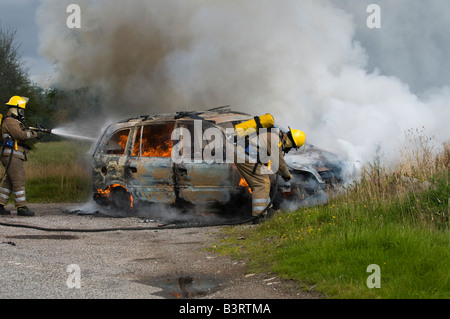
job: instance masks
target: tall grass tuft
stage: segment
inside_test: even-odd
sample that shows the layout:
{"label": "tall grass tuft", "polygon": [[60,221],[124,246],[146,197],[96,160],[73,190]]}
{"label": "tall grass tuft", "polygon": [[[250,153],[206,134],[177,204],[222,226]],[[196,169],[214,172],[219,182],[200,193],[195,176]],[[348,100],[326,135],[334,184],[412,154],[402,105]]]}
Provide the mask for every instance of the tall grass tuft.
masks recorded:
{"label": "tall grass tuft", "polygon": [[[439,148],[433,144],[433,140],[418,132],[408,131],[408,144],[400,149],[398,159],[384,166],[379,163],[368,164],[362,171],[361,179],[355,182],[345,196],[349,200],[361,203],[367,206],[374,200],[388,211],[392,210],[393,214],[404,217],[406,221],[428,223],[439,227],[448,226],[448,199],[450,195],[448,186],[449,178],[450,150],[450,142],[445,143]],[[438,206],[430,205],[432,201],[437,201]]]}

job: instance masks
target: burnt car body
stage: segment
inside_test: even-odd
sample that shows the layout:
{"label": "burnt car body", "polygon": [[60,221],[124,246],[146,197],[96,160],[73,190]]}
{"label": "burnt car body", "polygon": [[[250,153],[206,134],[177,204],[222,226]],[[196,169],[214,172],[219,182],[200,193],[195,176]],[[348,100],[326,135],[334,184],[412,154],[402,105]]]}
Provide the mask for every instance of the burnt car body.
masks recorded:
{"label": "burnt car body", "polygon": [[[93,184],[94,198],[97,203],[107,205],[124,210],[133,210],[147,204],[157,203],[183,207],[202,205],[225,208],[243,208],[250,213],[251,193],[234,164],[226,161],[220,162],[208,162],[198,156],[208,145],[208,141],[198,139],[209,128],[219,129],[223,134],[224,151],[226,143],[232,143],[227,137],[227,132],[239,123],[254,118],[251,115],[232,111],[227,108],[218,108],[207,111],[197,112],[182,112],[170,114],[157,114],[128,119],[111,125],[105,130],[96,145],[93,158]],[[322,152],[310,146],[305,152],[296,152],[285,157],[293,177],[292,183],[286,184],[278,176],[272,176],[277,206],[286,199],[298,199],[317,190],[333,183],[339,173],[339,165],[332,165],[327,161],[305,162],[305,154],[322,154]],[[179,163],[173,161],[171,155],[174,144],[172,133],[177,128],[183,128],[190,132],[191,143],[200,147],[193,147],[190,154],[183,154],[193,160]]]}

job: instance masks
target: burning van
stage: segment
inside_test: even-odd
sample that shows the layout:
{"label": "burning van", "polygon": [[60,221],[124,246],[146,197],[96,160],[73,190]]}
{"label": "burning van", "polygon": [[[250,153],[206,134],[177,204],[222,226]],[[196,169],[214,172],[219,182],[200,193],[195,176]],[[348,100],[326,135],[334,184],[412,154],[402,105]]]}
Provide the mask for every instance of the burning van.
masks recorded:
{"label": "burning van", "polygon": [[[181,207],[188,207],[200,205],[230,209],[245,208],[247,212],[251,212],[251,191],[233,163],[228,156],[233,147],[232,131],[237,124],[253,119],[251,115],[230,110],[224,107],[201,112],[180,112],[172,114],[162,114],[148,115],[129,119],[109,126],[97,142],[93,159],[93,182],[94,198],[97,203],[110,206],[117,209],[131,211],[147,204],[158,203]],[[272,178],[276,206],[285,201],[302,201],[305,197],[333,183],[339,175],[340,169],[338,162],[330,162],[324,152],[311,147],[285,157],[293,177],[291,183],[287,185],[280,179]],[[220,146],[211,149],[213,139]],[[181,155],[182,160],[177,160],[172,154]],[[179,147],[186,144],[190,147]]]}

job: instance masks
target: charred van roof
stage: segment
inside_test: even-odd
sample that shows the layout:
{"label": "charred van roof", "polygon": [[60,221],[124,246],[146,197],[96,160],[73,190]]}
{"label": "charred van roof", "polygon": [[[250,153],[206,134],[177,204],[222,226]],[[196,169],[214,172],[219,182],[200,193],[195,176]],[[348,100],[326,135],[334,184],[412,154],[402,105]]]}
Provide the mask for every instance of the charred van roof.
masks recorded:
{"label": "charred van roof", "polygon": [[250,114],[229,110],[229,106],[225,106],[204,111],[185,111],[173,113],[159,114],[154,114],[144,115],[137,117],[127,119],[119,122],[120,123],[137,123],[147,121],[166,121],[184,119],[196,119],[203,120],[219,124],[220,123],[243,121],[253,118]]}

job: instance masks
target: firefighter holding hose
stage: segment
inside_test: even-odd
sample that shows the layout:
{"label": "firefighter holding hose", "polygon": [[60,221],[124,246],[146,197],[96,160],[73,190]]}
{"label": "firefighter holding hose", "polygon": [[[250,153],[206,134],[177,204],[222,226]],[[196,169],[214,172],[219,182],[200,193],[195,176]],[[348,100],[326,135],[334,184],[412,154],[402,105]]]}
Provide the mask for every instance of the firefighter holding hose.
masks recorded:
{"label": "firefighter holding hose", "polygon": [[[289,132],[283,132],[277,129],[272,129],[274,122],[273,118],[269,113],[261,117],[256,117],[252,120],[240,124],[235,127],[235,131],[238,137],[248,134],[259,137],[247,139],[245,147],[246,160],[240,159],[238,155],[235,159],[235,164],[241,175],[246,180],[252,191],[252,216],[257,218],[253,221],[256,223],[271,215],[270,182],[270,174],[278,174],[288,183],[292,178],[284,159],[284,154],[288,153],[292,148],[297,149],[304,145],[306,137],[304,132],[294,129],[289,128]],[[270,157],[271,161],[261,161],[261,154]],[[256,162],[247,160],[250,158],[256,159]]]}
{"label": "firefighter holding hose", "polygon": [[34,216],[34,212],[30,210],[27,206],[25,186],[26,177],[25,176],[24,163],[27,159],[26,152],[30,148],[24,143],[28,140],[41,137],[43,133],[28,129],[24,123],[26,106],[28,98],[17,96],[13,96],[6,105],[8,106],[7,115],[1,120],[1,134],[3,143],[0,151],[1,161],[5,169],[0,181],[0,215],[10,215],[9,211],[5,209],[11,195],[14,195],[15,204],[18,216]]}

